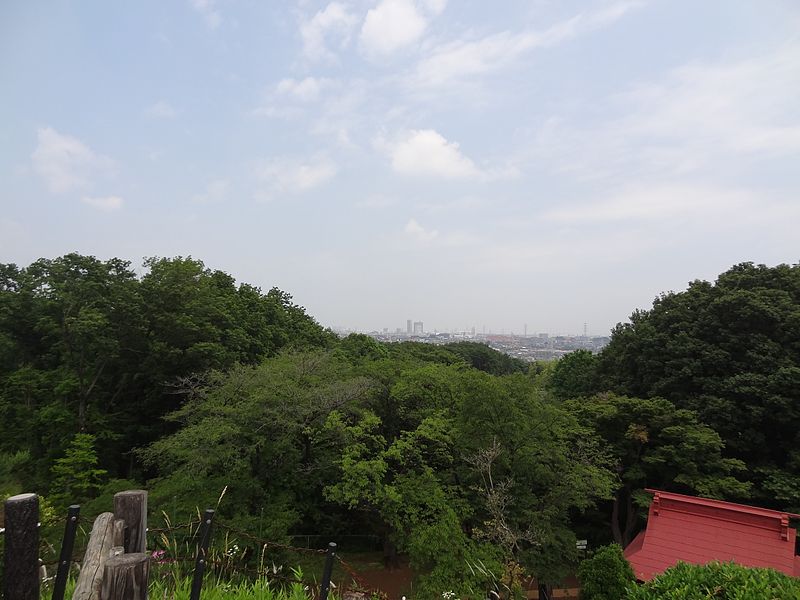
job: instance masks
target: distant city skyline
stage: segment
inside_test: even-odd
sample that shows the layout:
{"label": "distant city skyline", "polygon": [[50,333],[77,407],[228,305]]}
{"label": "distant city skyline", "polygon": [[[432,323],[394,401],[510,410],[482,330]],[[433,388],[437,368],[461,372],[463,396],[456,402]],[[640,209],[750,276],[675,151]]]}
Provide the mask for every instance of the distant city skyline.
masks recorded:
{"label": "distant city skyline", "polygon": [[709,280],[743,260],[772,265],[799,262],[800,184],[800,4],[795,0],[560,0],[485,2],[477,0],[298,0],[294,2],[193,1],[88,2],[0,2],[0,119],[0,261],[22,264],[71,252],[127,259],[140,271],[143,257],[191,255],[245,283],[287,291],[323,325],[369,331],[422,321],[426,330],[477,330],[567,332],[603,335],[663,292],[684,290],[692,279]]}
{"label": "distant city skyline", "polygon": [[[523,326],[518,329],[495,328],[483,327],[450,328],[430,327],[425,323],[425,333],[470,333],[474,335],[510,335],[534,337],[544,334],[551,336],[565,336],[576,337],[580,336],[597,337],[608,336],[611,331],[599,332],[593,332],[590,327],[585,334],[581,323],[581,331],[560,331],[543,329],[535,330],[528,329],[526,333]],[[389,333],[408,333],[407,328],[398,326],[393,327],[389,326],[366,328],[356,328],[324,323],[322,324],[338,331],[351,331],[361,333],[383,332],[385,330]]]}

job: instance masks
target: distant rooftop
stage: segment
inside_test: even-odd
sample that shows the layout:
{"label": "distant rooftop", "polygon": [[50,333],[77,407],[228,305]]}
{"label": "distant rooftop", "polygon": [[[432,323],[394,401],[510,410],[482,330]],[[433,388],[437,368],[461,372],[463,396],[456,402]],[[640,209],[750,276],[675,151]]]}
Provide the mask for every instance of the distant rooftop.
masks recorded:
{"label": "distant rooftop", "polygon": [[648,489],[654,496],[650,506],[647,527],[623,550],[639,580],[647,581],[680,561],[696,564],[705,564],[712,561],[732,561],[745,566],[772,568],[791,576],[800,577],[800,556],[795,556],[796,530],[789,526],[789,518],[800,518],[800,515],[716,500]]}

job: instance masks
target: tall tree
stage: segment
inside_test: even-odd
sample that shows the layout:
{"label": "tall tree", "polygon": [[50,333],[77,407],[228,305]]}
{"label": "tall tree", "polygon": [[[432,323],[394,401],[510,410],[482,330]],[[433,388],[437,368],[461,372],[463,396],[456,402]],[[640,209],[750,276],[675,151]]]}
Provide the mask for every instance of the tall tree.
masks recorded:
{"label": "tall tree", "polygon": [[756,486],[756,498],[759,503],[792,510],[800,508],[800,458],[800,320],[800,265],[779,265],[775,267],[742,263],[721,274],[715,282],[694,281],[685,292],[663,294],[655,300],[650,310],[635,312],[628,323],[618,325],[599,360],[600,388],[640,397],[664,397],[679,407],[694,410],[701,420],[720,434],[725,444],[725,455],[746,461],[750,479]]}
{"label": "tall tree", "polygon": [[583,425],[592,429],[605,441],[612,454],[615,469],[620,475],[620,485],[615,492],[610,513],[610,525],[614,541],[625,546],[631,541],[644,516],[650,497],[643,490],[647,487],[718,498],[742,499],[749,495],[750,486],[735,477],[745,471],[744,462],[722,456],[723,443],[719,435],[708,426],[699,422],[695,413],[685,409],[678,409],[668,400],[657,398],[645,399],[603,394],[590,398],[565,402],[564,407],[575,415]]}

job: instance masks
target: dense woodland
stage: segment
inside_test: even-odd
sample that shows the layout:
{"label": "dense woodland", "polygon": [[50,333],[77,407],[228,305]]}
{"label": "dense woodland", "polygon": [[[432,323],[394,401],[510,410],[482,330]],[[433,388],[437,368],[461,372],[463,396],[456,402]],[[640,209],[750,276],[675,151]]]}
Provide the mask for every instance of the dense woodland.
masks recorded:
{"label": "dense woodland", "polygon": [[737,264],[713,282],[694,281],[685,292],[663,294],[614,329],[610,344],[598,356],[579,350],[554,363],[524,363],[472,342],[438,346],[410,343],[384,345],[362,334],[338,339],[277,288],[265,293],[191,258],[148,258],[139,276],[127,262],[72,254],[26,266],[0,265],[0,414],[4,415],[0,452],[0,493],[39,490],[55,506],[101,499],[130,486],[147,486],[153,511],[213,506],[227,486],[219,512],[229,520],[278,542],[296,534],[376,536],[389,566],[407,558],[419,574],[420,597],[483,586],[489,576],[512,584],[526,574],[554,582],[577,568],[576,538],[589,538],[592,548],[613,541],[625,545],[643,525],[651,487],[800,512],[800,266]]}

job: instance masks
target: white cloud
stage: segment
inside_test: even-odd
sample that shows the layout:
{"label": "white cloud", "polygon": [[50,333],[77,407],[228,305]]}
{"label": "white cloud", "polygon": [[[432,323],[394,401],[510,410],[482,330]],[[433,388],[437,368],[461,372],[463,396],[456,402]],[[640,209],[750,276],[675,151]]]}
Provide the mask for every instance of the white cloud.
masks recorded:
{"label": "white cloud", "polygon": [[348,43],[353,29],[357,23],[357,17],[348,11],[346,7],[340,2],[331,2],[324,9],[319,11],[310,19],[301,24],[300,31],[303,42],[305,57],[311,60],[331,60],[335,58],[335,54],[328,47],[329,38],[334,38],[342,48]]}
{"label": "white cloud", "polygon": [[796,108],[800,103],[800,44],[791,44],[767,55],[728,64],[688,64],[671,72],[664,81],[640,85],[620,99],[632,109],[617,125],[627,133],[665,140],[680,140],[715,145],[734,152],[795,152],[800,150],[800,121]]}
{"label": "white cloud", "polygon": [[438,15],[442,13],[446,7],[447,3],[447,0],[422,0],[421,4],[423,8],[434,15]]}
{"label": "white cloud", "polygon": [[166,101],[160,100],[147,108],[145,111],[146,116],[159,119],[168,119],[173,118],[178,115],[178,111]]}
{"label": "white cloud", "polygon": [[369,55],[387,55],[418,41],[427,27],[427,19],[420,13],[412,0],[382,0],[376,7],[368,11],[360,33],[360,41],[362,49]]}
{"label": "white cloud", "polygon": [[325,158],[318,158],[306,161],[300,161],[281,158],[265,160],[256,166],[255,173],[256,177],[265,185],[259,196],[266,199],[272,198],[276,193],[298,194],[320,186],[334,177],[337,172],[337,166]]}
{"label": "white cloud", "polygon": [[99,210],[109,212],[121,209],[124,203],[123,198],[116,196],[110,196],[106,197],[83,197],[80,201]]}
{"label": "white cloud", "polygon": [[290,78],[283,79],[276,85],[276,93],[289,96],[304,102],[308,102],[317,99],[322,89],[331,83],[326,79],[307,77],[301,80]]}
{"label": "white cloud", "polygon": [[757,204],[752,194],[746,191],[733,190],[698,184],[653,184],[630,186],[624,190],[607,198],[551,210],[543,215],[546,219],[563,223],[630,221],[646,221],[688,218],[720,218],[727,214],[748,214]]}
{"label": "white cloud", "polygon": [[58,193],[89,187],[93,178],[97,175],[110,171],[113,167],[113,161],[92,151],[89,147],[77,138],[62,134],[48,126],[37,130],[38,144],[31,157],[35,171],[44,179],[49,190]]}
{"label": "white cloud", "polygon": [[372,209],[381,209],[390,207],[396,205],[397,203],[396,199],[381,195],[371,195],[355,203],[355,206],[359,208]]}
{"label": "white cloud", "polygon": [[214,29],[218,28],[222,21],[222,17],[217,9],[215,0],[189,0],[190,5],[201,15],[210,29]]}
{"label": "white cloud", "polygon": [[584,12],[542,31],[530,30],[515,33],[510,31],[499,32],[477,40],[460,40],[446,43],[434,48],[427,57],[420,62],[412,79],[412,84],[426,86],[443,85],[462,78],[483,74],[503,67],[518,59],[523,54],[537,48],[550,47],[611,24],[621,18],[632,9],[643,4],[638,1],[622,1],[600,9]]}
{"label": "white cloud", "polygon": [[199,203],[217,203],[226,200],[228,195],[230,185],[228,181],[224,179],[217,179],[210,182],[202,193],[194,195],[192,198],[193,201]]}
{"label": "white cloud", "polygon": [[551,118],[540,131],[531,159],[551,162],[560,170],[576,172],[587,178],[628,177],[630,171],[657,177],[682,175],[716,169],[728,173],[737,159],[745,161],[751,167],[754,161],[800,153],[800,118],[795,110],[800,104],[800,44],[784,45],[771,53],[743,60],[721,63],[691,63],[672,70],[659,80],[641,83],[605,101],[604,111],[622,115],[595,125],[578,126],[565,117]]}
{"label": "white cloud", "polygon": [[431,129],[424,130],[412,130],[405,133],[399,142],[387,146],[391,160],[393,170],[401,174],[419,176],[434,176],[449,179],[462,179],[477,178],[481,176],[481,172],[472,160],[462,154],[457,142],[450,142],[437,132]]}
{"label": "white cloud", "polygon": [[429,230],[420,225],[415,219],[411,218],[404,227],[404,233],[417,241],[426,242],[434,240],[438,235],[438,230]]}

